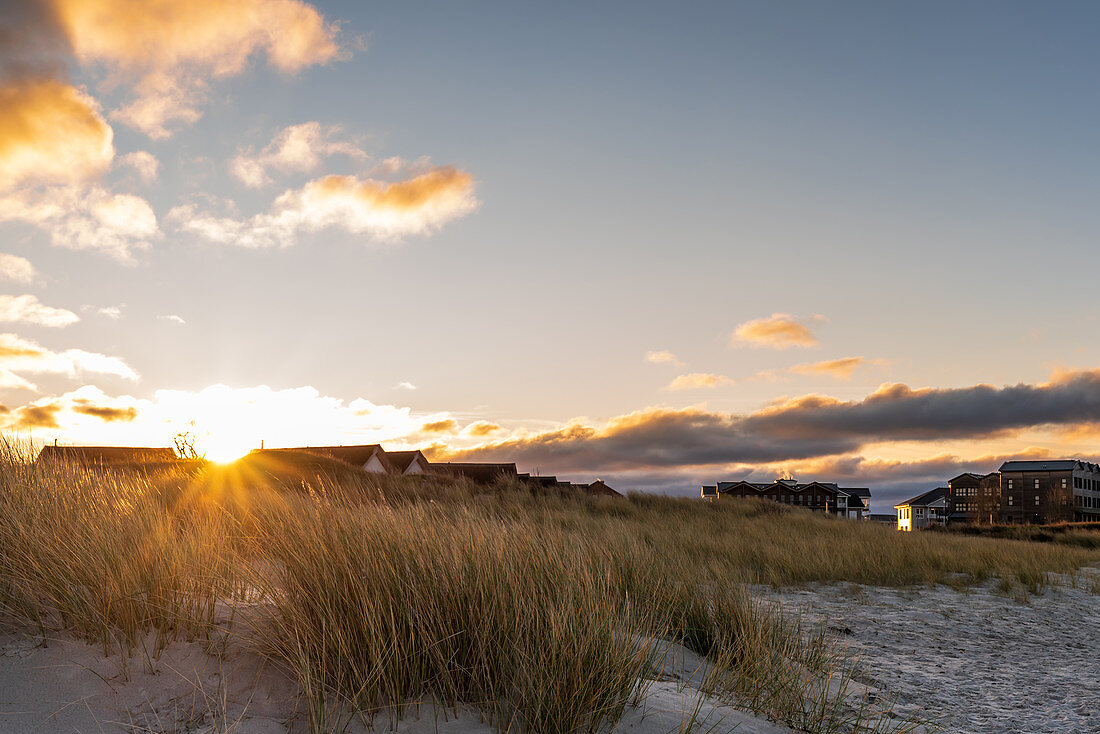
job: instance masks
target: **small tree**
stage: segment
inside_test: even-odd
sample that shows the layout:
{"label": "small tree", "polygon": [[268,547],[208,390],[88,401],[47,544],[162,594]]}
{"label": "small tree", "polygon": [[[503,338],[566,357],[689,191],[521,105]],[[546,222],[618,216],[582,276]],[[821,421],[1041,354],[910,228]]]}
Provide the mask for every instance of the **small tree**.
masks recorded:
{"label": "small tree", "polygon": [[177,433],[173,439],[176,452],[180,459],[191,460],[196,460],[203,459],[205,455],[200,455],[195,447],[196,439],[194,432],[190,430]]}

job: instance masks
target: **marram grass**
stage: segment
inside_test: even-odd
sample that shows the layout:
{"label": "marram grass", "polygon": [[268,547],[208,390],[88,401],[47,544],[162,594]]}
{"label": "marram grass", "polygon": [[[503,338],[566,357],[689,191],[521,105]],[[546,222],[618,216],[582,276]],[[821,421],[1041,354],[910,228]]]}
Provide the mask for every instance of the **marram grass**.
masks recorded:
{"label": "marram grass", "polygon": [[906,731],[914,723],[893,718],[888,706],[853,695],[854,663],[822,633],[748,596],[746,583],[785,585],[816,581],[842,581],[891,586],[946,582],[962,585],[997,577],[1011,585],[1041,586],[1051,572],[1069,572],[1099,559],[1096,551],[1083,547],[918,533],[914,534],[747,501],[710,503],[637,495],[622,499],[570,497],[505,483],[486,489],[460,481],[366,476],[342,467],[310,474],[244,464],[226,468],[200,464],[102,469],[37,465],[10,443],[0,460],[0,612],[51,629],[65,629],[125,655],[151,630],[162,645],[178,637],[201,638],[211,633],[218,608],[236,609],[249,621],[236,631],[300,680],[313,732],[337,730],[346,712],[400,709],[419,700],[478,705],[501,731],[596,732],[609,730],[643,690],[666,640],[682,644],[712,661],[703,689],[710,695],[809,732]]}

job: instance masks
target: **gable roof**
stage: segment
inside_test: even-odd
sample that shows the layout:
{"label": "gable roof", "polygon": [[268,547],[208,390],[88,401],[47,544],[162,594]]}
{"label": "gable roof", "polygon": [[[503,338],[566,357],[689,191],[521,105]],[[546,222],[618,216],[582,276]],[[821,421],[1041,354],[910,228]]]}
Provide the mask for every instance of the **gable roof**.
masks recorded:
{"label": "gable roof", "polygon": [[315,446],[284,448],[264,449],[263,451],[277,452],[286,451],[311,453],[335,459],[357,466],[365,466],[375,455],[388,473],[394,471],[393,465],[389,462],[385,450],[378,444],[371,445],[331,446]]}
{"label": "gable roof", "polygon": [[38,460],[52,460],[69,461],[88,464],[114,464],[177,461],[177,456],[173,448],[158,447],[81,446],[68,446],[46,445],[39,451]]}
{"label": "gable roof", "polygon": [[588,494],[601,496],[618,497],[622,497],[622,494],[610,487],[600,479],[597,479],[586,487]]}
{"label": "gable roof", "polygon": [[944,487],[940,487],[928,491],[909,500],[896,504],[894,508],[905,506],[926,506],[941,499],[945,499],[948,493],[948,488]]}
{"label": "gable roof", "polygon": [[1005,462],[1000,468],[1000,472],[1013,471],[1063,471],[1088,468],[1093,471],[1097,471],[1097,466],[1090,462],[1072,459],[1068,460],[1025,460]]}
{"label": "gable roof", "polygon": [[386,456],[392,467],[399,473],[403,474],[408,470],[411,465],[419,459],[427,466],[428,462],[420,450],[409,450],[405,451],[386,451]]}

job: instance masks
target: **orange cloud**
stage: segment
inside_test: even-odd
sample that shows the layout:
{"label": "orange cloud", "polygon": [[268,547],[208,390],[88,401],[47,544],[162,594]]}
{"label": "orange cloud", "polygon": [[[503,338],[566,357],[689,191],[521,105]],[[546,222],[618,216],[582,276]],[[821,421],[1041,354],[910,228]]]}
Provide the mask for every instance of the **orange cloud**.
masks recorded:
{"label": "orange cloud", "polygon": [[458,427],[457,421],[451,419],[442,419],[442,420],[427,422],[422,425],[421,430],[426,433],[452,433],[456,431]]}
{"label": "orange cloud", "polygon": [[207,78],[224,78],[242,72],[252,54],[263,50],[270,64],[290,74],[311,65],[327,63],[339,57],[338,28],[327,21],[313,6],[296,0],[187,0],[52,0],[57,18],[79,62],[103,64],[113,71],[116,79],[133,79],[136,99],[116,113],[115,117],[157,139],[171,135],[165,124],[174,121],[192,122],[202,116],[198,109],[207,90]]}
{"label": "orange cloud", "polygon": [[775,313],[770,317],[752,320],[739,325],[734,332],[730,340],[732,345],[746,344],[757,347],[784,348],[793,347],[810,347],[818,345],[818,341],[806,322],[815,323],[824,321],[824,317],[816,315],[808,319],[800,320],[789,314]]}
{"label": "orange cloud", "polygon": [[801,364],[790,368],[792,372],[805,375],[817,375],[822,374],[832,376],[838,379],[850,379],[856,369],[864,365],[866,361],[864,357],[851,357],[840,359]]}
{"label": "orange cloud", "polygon": [[470,436],[479,437],[487,436],[501,429],[501,425],[487,421],[477,421],[467,425],[462,432]]}
{"label": "orange cloud", "polygon": [[109,167],[114,155],[112,130],[100,115],[98,104],[84,92],[70,85],[51,79],[20,81],[0,88],[0,176],[0,191],[9,190],[21,185],[47,183],[73,184],[85,181],[99,175]]}
{"label": "orange cloud", "polygon": [[651,351],[647,352],[644,358],[646,362],[654,364],[669,364],[680,367],[684,367],[684,363],[680,361],[676,355],[665,349],[660,351]]}
{"label": "orange cloud", "polygon": [[708,389],[735,384],[735,380],[720,374],[704,373],[691,373],[677,376],[663,389],[674,391],[694,389]]}
{"label": "orange cloud", "polygon": [[54,403],[46,403],[38,405],[26,405],[6,414],[8,425],[15,428],[25,429],[38,428],[60,428],[57,418],[63,407],[62,405]]}
{"label": "orange cloud", "polygon": [[132,422],[138,417],[138,410],[132,406],[121,408],[109,406],[95,405],[86,400],[75,400],[72,408],[73,412],[84,415],[88,415],[109,423],[114,422]]}
{"label": "orange cloud", "polygon": [[433,169],[404,181],[386,182],[349,176],[328,176],[308,183],[300,189],[287,191],[276,199],[270,211],[243,221],[206,214],[190,204],[169,211],[168,219],[176,222],[181,230],[193,233],[215,242],[257,248],[293,245],[299,231],[313,232],[330,227],[338,227],[355,234],[366,234],[377,240],[395,240],[405,236],[431,233],[447,222],[472,212],[480,204],[473,193],[474,183],[470,174],[450,166]]}

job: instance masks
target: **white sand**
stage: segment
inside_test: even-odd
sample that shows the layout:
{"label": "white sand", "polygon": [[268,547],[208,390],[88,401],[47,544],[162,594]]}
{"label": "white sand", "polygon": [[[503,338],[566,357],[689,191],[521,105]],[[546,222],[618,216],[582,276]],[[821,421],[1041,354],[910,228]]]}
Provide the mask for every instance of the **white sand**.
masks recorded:
{"label": "white sand", "polygon": [[[945,732],[1100,732],[1100,596],[1064,582],[1025,602],[997,594],[992,584],[963,593],[944,587],[897,590],[847,585],[815,585],[807,589],[759,592],[782,603],[788,611],[801,610],[810,623],[826,620],[832,632],[861,657],[862,682],[874,691],[890,690],[898,696],[899,713],[920,712],[947,717]],[[0,734],[43,732],[170,732],[264,734],[307,732],[307,721],[296,683],[262,662],[261,657],[234,644],[208,645],[198,642],[174,642],[154,661],[138,654],[124,664],[120,656],[63,636],[49,636],[44,647],[31,629],[0,632]],[[615,733],[660,734],[675,732],[695,712],[699,731],[787,734],[792,730],[700,696],[698,690],[706,662],[680,646],[671,646],[662,668],[637,707],[629,707]],[[494,729],[475,708],[446,709],[426,703],[406,709],[393,730],[387,713],[376,715],[373,730],[423,734],[492,734]],[[347,728],[349,734],[371,730],[358,719]]]}
{"label": "white sand", "polygon": [[[920,708],[927,713],[948,715],[945,732],[1022,734],[1100,732],[1100,596],[1089,592],[1087,582],[1075,590],[1064,577],[1059,584],[1023,602],[997,594],[992,583],[963,593],[944,587],[897,590],[849,585],[815,585],[807,589],[763,593],[782,602],[788,611],[802,609],[808,622],[824,620],[861,657],[867,684],[897,693],[900,712]],[[1085,577],[1100,578],[1097,569],[1085,569]]]}
{"label": "white sand", "polygon": [[[198,642],[174,642],[155,660],[132,658],[124,666],[118,653],[104,657],[103,650],[62,636],[49,636],[44,647],[29,628],[0,633],[0,734],[44,732],[171,732],[256,734],[305,733],[309,728],[296,683],[262,662],[260,656],[226,644],[223,651],[211,649]],[[672,646],[662,669],[637,707],[630,707],[614,731],[641,734],[675,733],[694,711],[703,731],[726,732],[735,730],[741,734],[789,734],[790,729],[699,697],[697,689],[704,661],[682,647]],[[376,715],[373,731],[395,731],[407,734],[491,734],[495,731],[475,708],[463,707],[456,711],[426,704],[408,708],[394,730],[390,728],[388,714]],[[351,721],[348,734],[372,730],[361,721]]]}

